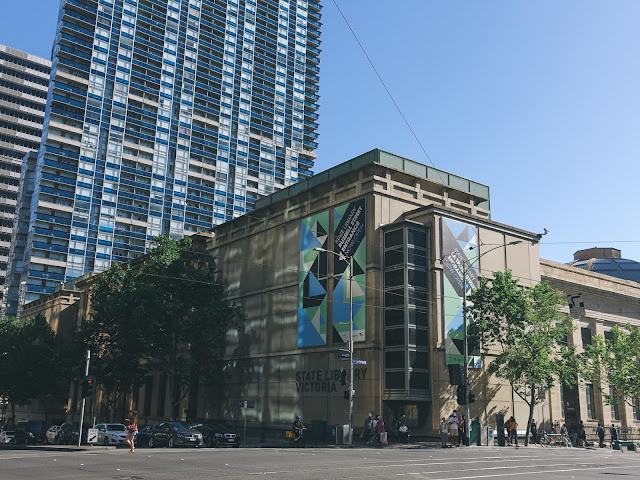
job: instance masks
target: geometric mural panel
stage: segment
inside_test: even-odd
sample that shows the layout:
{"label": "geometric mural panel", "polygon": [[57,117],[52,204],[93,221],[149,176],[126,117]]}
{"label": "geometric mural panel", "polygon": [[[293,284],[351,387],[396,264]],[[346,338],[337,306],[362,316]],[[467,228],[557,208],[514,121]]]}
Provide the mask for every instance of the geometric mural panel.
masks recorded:
{"label": "geometric mural panel", "polygon": [[477,249],[477,230],[474,226],[454,220],[442,217],[441,225],[443,257],[443,306],[446,337],[445,340],[446,364],[464,364],[463,348],[464,340],[463,297],[466,290],[466,296],[478,286],[477,268],[475,264]]}

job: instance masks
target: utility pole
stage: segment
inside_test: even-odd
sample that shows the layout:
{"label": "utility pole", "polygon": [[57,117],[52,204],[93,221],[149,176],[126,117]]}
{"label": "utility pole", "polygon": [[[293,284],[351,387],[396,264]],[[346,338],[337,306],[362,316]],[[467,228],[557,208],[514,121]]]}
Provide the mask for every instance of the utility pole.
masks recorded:
{"label": "utility pole", "polygon": [[[79,425],[79,429],[78,448],[81,445],[82,433],[84,419],[85,405],[86,399],[83,395],[81,409],[81,415]],[[84,382],[89,373],[90,357],[90,350],[87,350],[86,353],[85,378],[84,376],[83,382]]]}
{"label": "utility pole", "polygon": [[353,341],[353,297],[352,292],[353,270],[353,255],[349,259],[349,300],[350,304],[349,315],[349,361],[350,365],[349,384],[349,447],[353,447],[353,406],[354,402],[353,398],[354,390],[354,378],[353,355],[354,350]]}

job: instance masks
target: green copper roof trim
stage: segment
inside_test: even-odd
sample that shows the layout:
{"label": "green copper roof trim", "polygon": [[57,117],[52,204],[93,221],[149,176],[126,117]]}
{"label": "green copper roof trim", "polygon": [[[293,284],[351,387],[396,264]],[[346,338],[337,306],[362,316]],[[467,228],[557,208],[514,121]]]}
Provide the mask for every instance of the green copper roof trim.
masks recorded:
{"label": "green copper roof trim", "polygon": [[256,210],[284,200],[304,191],[353,171],[356,171],[371,163],[378,163],[409,174],[424,178],[439,184],[443,184],[462,191],[467,192],[485,199],[485,200],[477,205],[482,208],[489,209],[490,200],[489,187],[473,181],[420,163],[380,149],[374,149],[327,170],[256,201],[255,206]]}

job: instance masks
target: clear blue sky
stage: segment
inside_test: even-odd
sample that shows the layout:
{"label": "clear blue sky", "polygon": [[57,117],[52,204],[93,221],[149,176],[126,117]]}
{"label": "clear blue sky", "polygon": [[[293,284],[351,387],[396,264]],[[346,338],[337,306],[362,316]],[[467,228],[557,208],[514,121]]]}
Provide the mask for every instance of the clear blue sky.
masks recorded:
{"label": "clear blue sky", "polygon": [[[640,27],[640,5],[638,1],[541,0],[532,1],[337,0],[340,7],[436,167],[490,185],[493,220],[535,232],[548,228],[551,232],[542,239],[541,256],[559,262],[571,261],[574,250],[596,246],[611,246],[621,249],[623,257],[640,261]],[[376,147],[425,163],[429,162],[366,60],[332,0],[324,0],[320,91],[321,99],[318,160],[314,171],[321,171]],[[57,18],[58,0],[1,0],[0,42],[42,56],[49,57]]]}

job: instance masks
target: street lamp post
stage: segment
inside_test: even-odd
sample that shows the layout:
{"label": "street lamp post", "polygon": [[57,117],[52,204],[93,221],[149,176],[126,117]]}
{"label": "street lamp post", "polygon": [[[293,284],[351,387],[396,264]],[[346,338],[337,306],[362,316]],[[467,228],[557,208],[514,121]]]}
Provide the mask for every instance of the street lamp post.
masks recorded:
{"label": "street lamp post", "polygon": [[349,264],[349,274],[348,278],[349,284],[349,340],[348,344],[349,362],[350,367],[349,370],[349,414],[348,418],[349,432],[348,437],[349,447],[353,447],[353,395],[354,391],[353,358],[353,298],[352,292],[353,270],[353,256],[347,257],[342,253],[329,250],[319,247],[315,247],[314,250],[320,252],[324,252],[332,254],[338,257]]}
{"label": "street lamp post", "polygon": [[462,279],[463,285],[463,303],[462,307],[463,321],[463,345],[464,377],[463,381],[464,389],[465,411],[465,426],[464,433],[466,445],[470,445],[470,418],[469,395],[469,377],[468,379],[469,367],[468,338],[468,331],[466,315],[467,311],[466,293],[467,289],[467,274],[476,262],[483,256],[488,253],[497,249],[512,245],[523,243],[521,240],[510,242],[504,245],[499,245],[480,254],[470,263],[463,254],[462,257],[468,265],[463,271]]}

